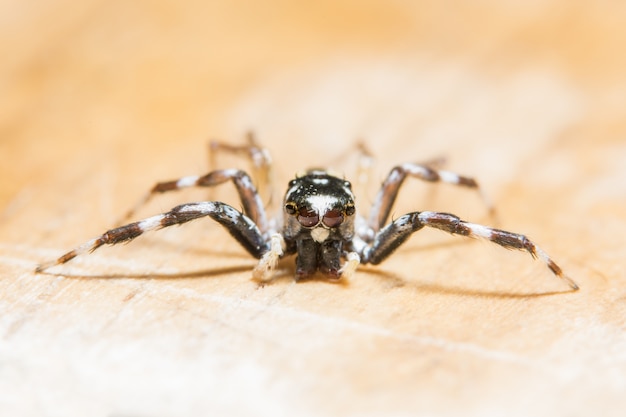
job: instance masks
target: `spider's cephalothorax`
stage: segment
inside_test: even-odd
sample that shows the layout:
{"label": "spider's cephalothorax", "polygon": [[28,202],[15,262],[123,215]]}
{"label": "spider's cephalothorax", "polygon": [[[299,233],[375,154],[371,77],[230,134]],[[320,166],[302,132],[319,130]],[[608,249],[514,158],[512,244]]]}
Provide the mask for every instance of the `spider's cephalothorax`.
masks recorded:
{"label": "spider's cephalothorax", "polygon": [[[296,274],[298,278],[306,277],[314,273],[317,269],[329,275],[338,277],[341,266],[340,262],[344,252],[344,243],[351,242],[354,237],[354,217],[355,213],[354,196],[352,192],[350,182],[336,177],[320,170],[312,170],[290,181],[284,200],[284,207],[285,215],[282,235],[287,244],[288,250],[297,252],[296,269]],[[295,244],[295,248],[289,248]]]}
{"label": "spider's cephalothorax", "polygon": [[[220,224],[235,238],[248,253],[260,261],[252,272],[255,278],[265,280],[269,278],[279,259],[296,253],[296,279],[309,276],[319,271],[332,278],[349,277],[360,264],[378,264],[385,260],[413,234],[425,227],[436,228],[451,234],[488,240],[505,248],[526,251],[533,257],[541,259],[553,273],[574,289],[579,288],[547,254],[524,235],[464,221],[452,214],[427,211],[414,211],[387,222],[400,188],[407,176],[425,181],[448,183],[480,191],[474,179],[436,168],[434,163],[404,163],[392,168],[380,189],[366,219],[359,216],[355,209],[355,198],[349,182],[321,170],[311,170],[289,182],[278,219],[268,219],[263,201],[252,179],[246,172],[236,169],[214,170],[203,176],[190,176],[171,181],[157,183],[140,203],[144,204],[156,194],[192,187],[212,187],[229,181],[233,183],[241,201],[243,213],[228,204],[218,201],[204,201],[179,205],[168,212],[112,229],[66,253],[57,259],[39,266],[36,272],[41,272],[53,266],[65,263],[79,255],[93,251],[102,246],[128,242],[148,231],[181,224],[207,216]],[[236,146],[213,142],[211,150],[245,154],[253,161],[255,174],[263,190],[271,190],[269,152],[257,145],[250,135],[248,145]]]}

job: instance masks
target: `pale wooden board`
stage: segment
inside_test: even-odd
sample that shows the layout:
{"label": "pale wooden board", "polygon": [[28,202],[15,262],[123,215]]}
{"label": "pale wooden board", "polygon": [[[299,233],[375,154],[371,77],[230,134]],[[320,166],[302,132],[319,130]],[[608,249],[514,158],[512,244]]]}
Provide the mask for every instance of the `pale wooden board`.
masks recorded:
{"label": "pale wooden board", "polygon": [[[304,7],[292,2],[106,2],[65,0],[43,4],[9,2],[0,6],[0,88],[0,414],[13,416],[384,415],[623,415],[626,411],[626,348],[624,246],[626,242],[626,103],[624,6],[589,2],[483,2],[479,5],[382,2],[323,2]],[[208,138],[239,142],[250,128],[273,153],[278,193],[297,170],[329,163],[352,179],[355,159],[343,158],[357,138],[364,139],[378,158],[367,191],[358,201],[365,211],[386,171],[396,163],[446,156],[448,168],[477,177],[498,208],[500,227],[530,234],[582,286],[575,294],[528,256],[430,231],[420,232],[383,266],[362,268],[349,283],[333,284],[320,280],[294,283],[292,258],[282,263],[273,282],[261,288],[250,278],[253,261],[221,229],[207,221],[156,233],[119,248],[105,248],[53,271],[61,275],[35,275],[33,267],[108,229],[154,182],[206,171]],[[426,209],[449,210],[473,221],[490,222],[479,199],[468,191],[409,182],[394,214]],[[161,197],[138,214],[145,217],[185,201],[210,198],[203,190]],[[229,187],[222,187],[214,196],[237,205]],[[222,163],[246,167],[245,161],[229,158]]]}

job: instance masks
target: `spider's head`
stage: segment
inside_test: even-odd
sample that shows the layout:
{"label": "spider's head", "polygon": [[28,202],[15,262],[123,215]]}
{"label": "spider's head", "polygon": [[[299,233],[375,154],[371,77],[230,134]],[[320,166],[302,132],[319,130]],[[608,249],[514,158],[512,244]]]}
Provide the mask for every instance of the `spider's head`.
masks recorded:
{"label": "spider's head", "polygon": [[355,212],[354,197],[350,182],[331,175],[324,171],[318,170],[312,170],[301,176],[294,179],[289,183],[289,187],[284,200],[284,210],[286,214],[285,233],[291,238],[303,230],[310,230],[312,237],[317,241],[323,241],[332,234],[338,234],[343,239],[352,239],[354,228],[353,220]]}

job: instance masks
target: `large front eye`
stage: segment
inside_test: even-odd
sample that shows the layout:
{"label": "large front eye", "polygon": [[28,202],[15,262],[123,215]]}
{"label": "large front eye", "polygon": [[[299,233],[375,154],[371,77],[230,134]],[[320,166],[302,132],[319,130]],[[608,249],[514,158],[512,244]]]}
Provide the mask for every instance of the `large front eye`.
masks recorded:
{"label": "large front eye", "polygon": [[337,209],[332,209],[325,213],[322,221],[324,225],[331,228],[339,226],[343,221],[343,214],[341,210]]}
{"label": "large front eye", "polygon": [[288,214],[292,215],[296,214],[297,208],[296,204],[293,202],[287,202],[285,205],[285,210]]}
{"label": "large front eye", "polygon": [[300,224],[305,227],[311,227],[316,226],[319,222],[319,217],[318,213],[314,210],[308,209],[302,206],[298,212],[298,216],[297,218]]}

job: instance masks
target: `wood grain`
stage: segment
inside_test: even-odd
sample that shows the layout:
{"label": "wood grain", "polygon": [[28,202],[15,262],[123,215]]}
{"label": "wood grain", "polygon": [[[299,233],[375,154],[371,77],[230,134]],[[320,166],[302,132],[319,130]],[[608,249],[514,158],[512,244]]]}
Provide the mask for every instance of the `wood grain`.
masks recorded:
{"label": "wood grain", "polygon": [[[318,2],[312,5],[275,0],[268,2],[110,2],[62,0],[45,4],[6,2],[0,6],[0,88],[0,414],[13,416],[386,415],[623,415],[626,410],[626,303],[624,249],[626,242],[626,108],[625,7],[616,4],[554,0],[526,5],[508,2]],[[350,179],[356,175],[352,144],[363,139],[377,158],[357,205],[365,213],[384,174],[396,163],[446,157],[446,168],[477,178],[498,209],[498,219],[490,219],[479,198],[465,190],[408,181],[393,213],[396,217],[410,210],[441,210],[531,236],[580,284],[581,291],[572,292],[529,256],[433,231],[419,232],[384,265],[362,268],[350,282],[334,284],[321,280],[294,283],[292,258],[280,263],[275,279],[263,287],[251,280],[253,261],[217,226],[205,220],[147,235],[128,245],[100,250],[45,274],[34,274],[34,268],[109,228],[156,182],[207,171],[209,141],[212,137],[239,144],[249,129],[273,152],[277,199],[293,173],[310,166],[330,165]],[[216,198],[238,205],[232,190],[226,185],[212,192],[193,190],[160,197],[137,213],[140,219],[183,202]],[[227,156],[220,164],[248,168],[244,159]]]}

